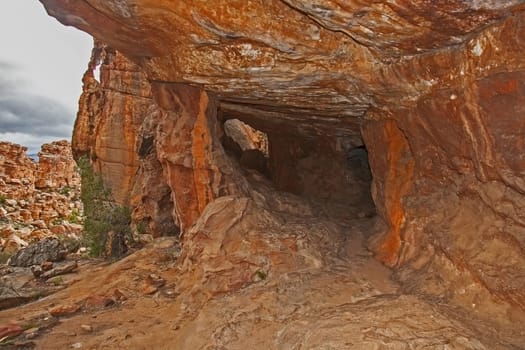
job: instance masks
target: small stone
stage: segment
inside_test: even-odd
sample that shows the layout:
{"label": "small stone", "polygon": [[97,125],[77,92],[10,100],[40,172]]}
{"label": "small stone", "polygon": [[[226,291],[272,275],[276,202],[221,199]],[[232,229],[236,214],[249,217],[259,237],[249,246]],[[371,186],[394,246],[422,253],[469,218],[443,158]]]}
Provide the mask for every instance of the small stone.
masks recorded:
{"label": "small stone", "polygon": [[57,317],[65,316],[73,314],[79,311],[80,310],[80,306],[75,304],[71,304],[69,305],[60,305],[53,308],[49,310],[49,312],[52,316]]}
{"label": "small stone", "polygon": [[43,271],[48,271],[52,269],[54,265],[53,263],[48,261],[45,261],[41,263],[40,267],[41,267]]}
{"label": "small stone", "polygon": [[155,274],[151,274],[146,277],[144,288],[143,290],[145,294],[149,295],[154,293],[158,291],[158,289],[165,285],[166,281],[161,277]]}
{"label": "small stone", "polygon": [[113,294],[114,299],[117,301],[123,301],[127,300],[127,296],[121,291],[118,289],[114,289]]}
{"label": "small stone", "polygon": [[154,286],[148,285],[146,285],[143,290],[144,294],[148,295],[153,294],[158,291],[158,288]]}
{"label": "small stone", "polygon": [[93,330],[92,326],[84,324],[82,324],[81,327],[81,329],[87,332],[92,332]]}
{"label": "small stone", "polygon": [[31,272],[32,272],[34,277],[36,278],[40,277],[43,273],[43,269],[40,267],[42,266],[34,265],[32,266],[31,267]]}
{"label": "small stone", "polygon": [[73,344],[72,343],[71,347],[77,349],[82,348],[83,344],[80,342],[78,342]]}
{"label": "small stone", "polygon": [[38,327],[35,327],[27,329],[24,333],[34,333],[39,331],[39,328]]}
{"label": "small stone", "polygon": [[86,309],[100,309],[105,308],[114,304],[115,304],[115,300],[111,298],[101,295],[92,295],[94,296],[90,296],[85,299],[83,304]]}
{"label": "small stone", "polygon": [[13,207],[17,206],[17,201],[14,199],[7,199],[6,198],[5,203],[8,205]]}
{"label": "small stone", "polygon": [[167,290],[163,293],[168,297],[174,297],[176,296],[176,292],[174,290],[170,289],[168,290]]}
{"label": "small stone", "polygon": [[159,288],[165,285],[166,281],[161,277],[155,274],[151,274],[147,276],[146,280],[147,284],[154,286],[158,288]]}
{"label": "small stone", "polygon": [[40,334],[38,333],[39,329],[38,327],[34,327],[29,329],[24,332],[26,340],[27,339],[33,339],[35,338]]}

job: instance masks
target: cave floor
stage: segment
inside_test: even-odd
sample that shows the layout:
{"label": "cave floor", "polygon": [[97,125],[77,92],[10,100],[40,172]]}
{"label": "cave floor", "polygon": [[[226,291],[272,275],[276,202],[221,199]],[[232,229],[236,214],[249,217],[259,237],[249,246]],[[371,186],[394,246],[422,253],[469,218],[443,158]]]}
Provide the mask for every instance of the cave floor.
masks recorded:
{"label": "cave floor", "polygon": [[[181,269],[175,253],[173,238],[160,238],[123,259],[112,264],[98,263],[82,264],[77,273],[63,276],[68,288],[32,303],[0,312],[0,324],[15,323],[25,328],[40,328],[35,338],[27,339],[27,331],[0,348],[72,349],[302,349],[520,349],[524,338],[523,334],[501,334],[490,325],[481,323],[462,310],[419,295],[404,294],[392,276],[392,271],[377,262],[365,247],[365,239],[373,226],[374,218],[364,217],[345,221],[343,229],[346,233],[343,245],[337,254],[329,258],[329,264],[267,276],[262,275],[255,281],[241,288],[210,294],[204,288],[198,292],[179,289]],[[56,318],[50,316],[49,311],[61,307],[66,310],[71,304],[80,306],[79,310]],[[151,289],[151,278],[165,280],[164,285]]]}

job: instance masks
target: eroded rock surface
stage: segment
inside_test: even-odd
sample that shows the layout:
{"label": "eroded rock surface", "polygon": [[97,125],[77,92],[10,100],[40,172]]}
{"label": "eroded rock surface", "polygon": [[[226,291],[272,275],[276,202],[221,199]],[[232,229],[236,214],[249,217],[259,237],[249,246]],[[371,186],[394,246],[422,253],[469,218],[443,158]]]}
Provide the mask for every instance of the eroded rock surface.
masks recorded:
{"label": "eroded rock surface", "polygon": [[[245,316],[239,314],[239,323],[228,328],[232,315],[206,323],[220,292],[230,293],[229,306],[234,310],[243,293],[251,293],[250,276],[274,271],[320,268],[336,263],[323,259],[341,248],[338,230],[312,240],[291,233],[267,212],[282,204],[271,191],[261,192],[245,178],[262,174],[241,168],[221,145],[224,121],[237,118],[268,135],[268,174],[276,188],[303,197],[304,204],[335,224],[376,214],[381,218],[367,229],[369,246],[378,260],[393,268],[403,296],[383,297],[358,306],[340,304],[331,311],[308,309],[322,321],[314,324],[304,313],[294,328],[265,333],[271,339],[260,340],[261,348],[283,343],[282,348],[328,346],[322,324],[356,336],[334,340],[333,347],[364,347],[387,343],[392,348],[402,345],[439,347],[449,343],[459,348],[521,348],[525,343],[520,326],[525,318],[524,192],[525,78],[525,1],[355,1],[293,0],[251,1],[232,0],[204,1],[88,1],[42,0],[49,13],[65,24],[76,26],[108,44],[105,62],[114,78],[101,74],[102,91],[87,71],[76,134],[86,139],[77,149],[96,149],[93,161],[111,184],[125,184],[114,190],[128,193],[133,184],[139,184],[134,209],[150,224],[170,211],[173,224],[182,231],[181,285],[194,292],[192,321],[183,326],[187,335],[215,329],[212,340],[190,338],[196,348],[247,347],[242,334],[258,334]],[[367,304],[373,310],[389,308],[402,319],[398,333],[392,327],[356,329],[367,323]],[[434,316],[434,320],[413,327],[403,310],[406,302],[421,306],[422,318]],[[262,241],[248,235],[259,227],[283,233],[281,238],[271,234]],[[246,222],[245,211],[260,213],[261,219],[249,222],[242,237],[234,228]],[[105,145],[120,150],[114,166],[109,166]],[[167,211],[147,200],[162,197]],[[437,332],[443,328],[452,330],[440,341]],[[265,307],[253,312],[264,320]],[[147,109],[132,108],[146,99]],[[454,322],[441,317],[441,306]],[[424,329],[435,335],[424,341]],[[179,330],[175,338],[182,342],[186,339]],[[282,247],[283,254],[273,254],[276,246]],[[157,187],[148,173],[160,179]],[[370,164],[362,164],[364,151]],[[280,270],[278,260],[290,269]],[[356,315],[355,325],[346,315]],[[198,277],[199,283],[183,281]],[[490,328],[502,331],[492,335]]]}
{"label": "eroded rock surface", "polygon": [[[88,68],[83,77],[83,92],[80,98],[79,109],[74,129],[72,145],[76,157],[87,157],[91,159],[95,170],[99,172],[108,186],[112,189],[113,197],[120,204],[134,208],[133,219],[137,225],[142,226],[140,230],[157,236],[164,235],[174,235],[179,232],[178,223],[172,216],[173,204],[169,187],[163,179],[161,166],[154,145],[156,129],[160,119],[160,108],[152,101],[151,87],[144,74],[138,66],[113,49],[99,42],[95,42]],[[96,67],[99,71],[99,76],[95,76]]]}

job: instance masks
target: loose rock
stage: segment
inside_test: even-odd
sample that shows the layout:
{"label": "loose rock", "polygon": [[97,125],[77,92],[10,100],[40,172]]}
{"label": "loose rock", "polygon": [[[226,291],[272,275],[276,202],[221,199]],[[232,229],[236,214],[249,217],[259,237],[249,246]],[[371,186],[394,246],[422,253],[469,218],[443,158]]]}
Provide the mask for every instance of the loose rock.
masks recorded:
{"label": "loose rock", "polygon": [[75,313],[79,311],[80,310],[80,306],[75,304],[72,304],[68,305],[61,305],[54,307],[48,311],[50,314],[55,317],[67,316]]}

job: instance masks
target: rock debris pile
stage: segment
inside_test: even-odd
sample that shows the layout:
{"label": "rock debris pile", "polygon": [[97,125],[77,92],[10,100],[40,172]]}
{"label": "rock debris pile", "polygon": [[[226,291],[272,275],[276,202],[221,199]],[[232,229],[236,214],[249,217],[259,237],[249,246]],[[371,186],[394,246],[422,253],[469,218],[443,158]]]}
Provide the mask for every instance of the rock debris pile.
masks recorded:
{"label": "rock debris pile", "polygon": [[41,150],[38,154],[38,163],[27,156],[27,148],[19,145],[7,142],[0,142],[0,253],[3,261],[30,243],[50,237],[79,238],[82,231],[82,205],[80,199],[80,176],[76,168],[76,164],[73,158],[70,143],[64,140],[42,145]]}

